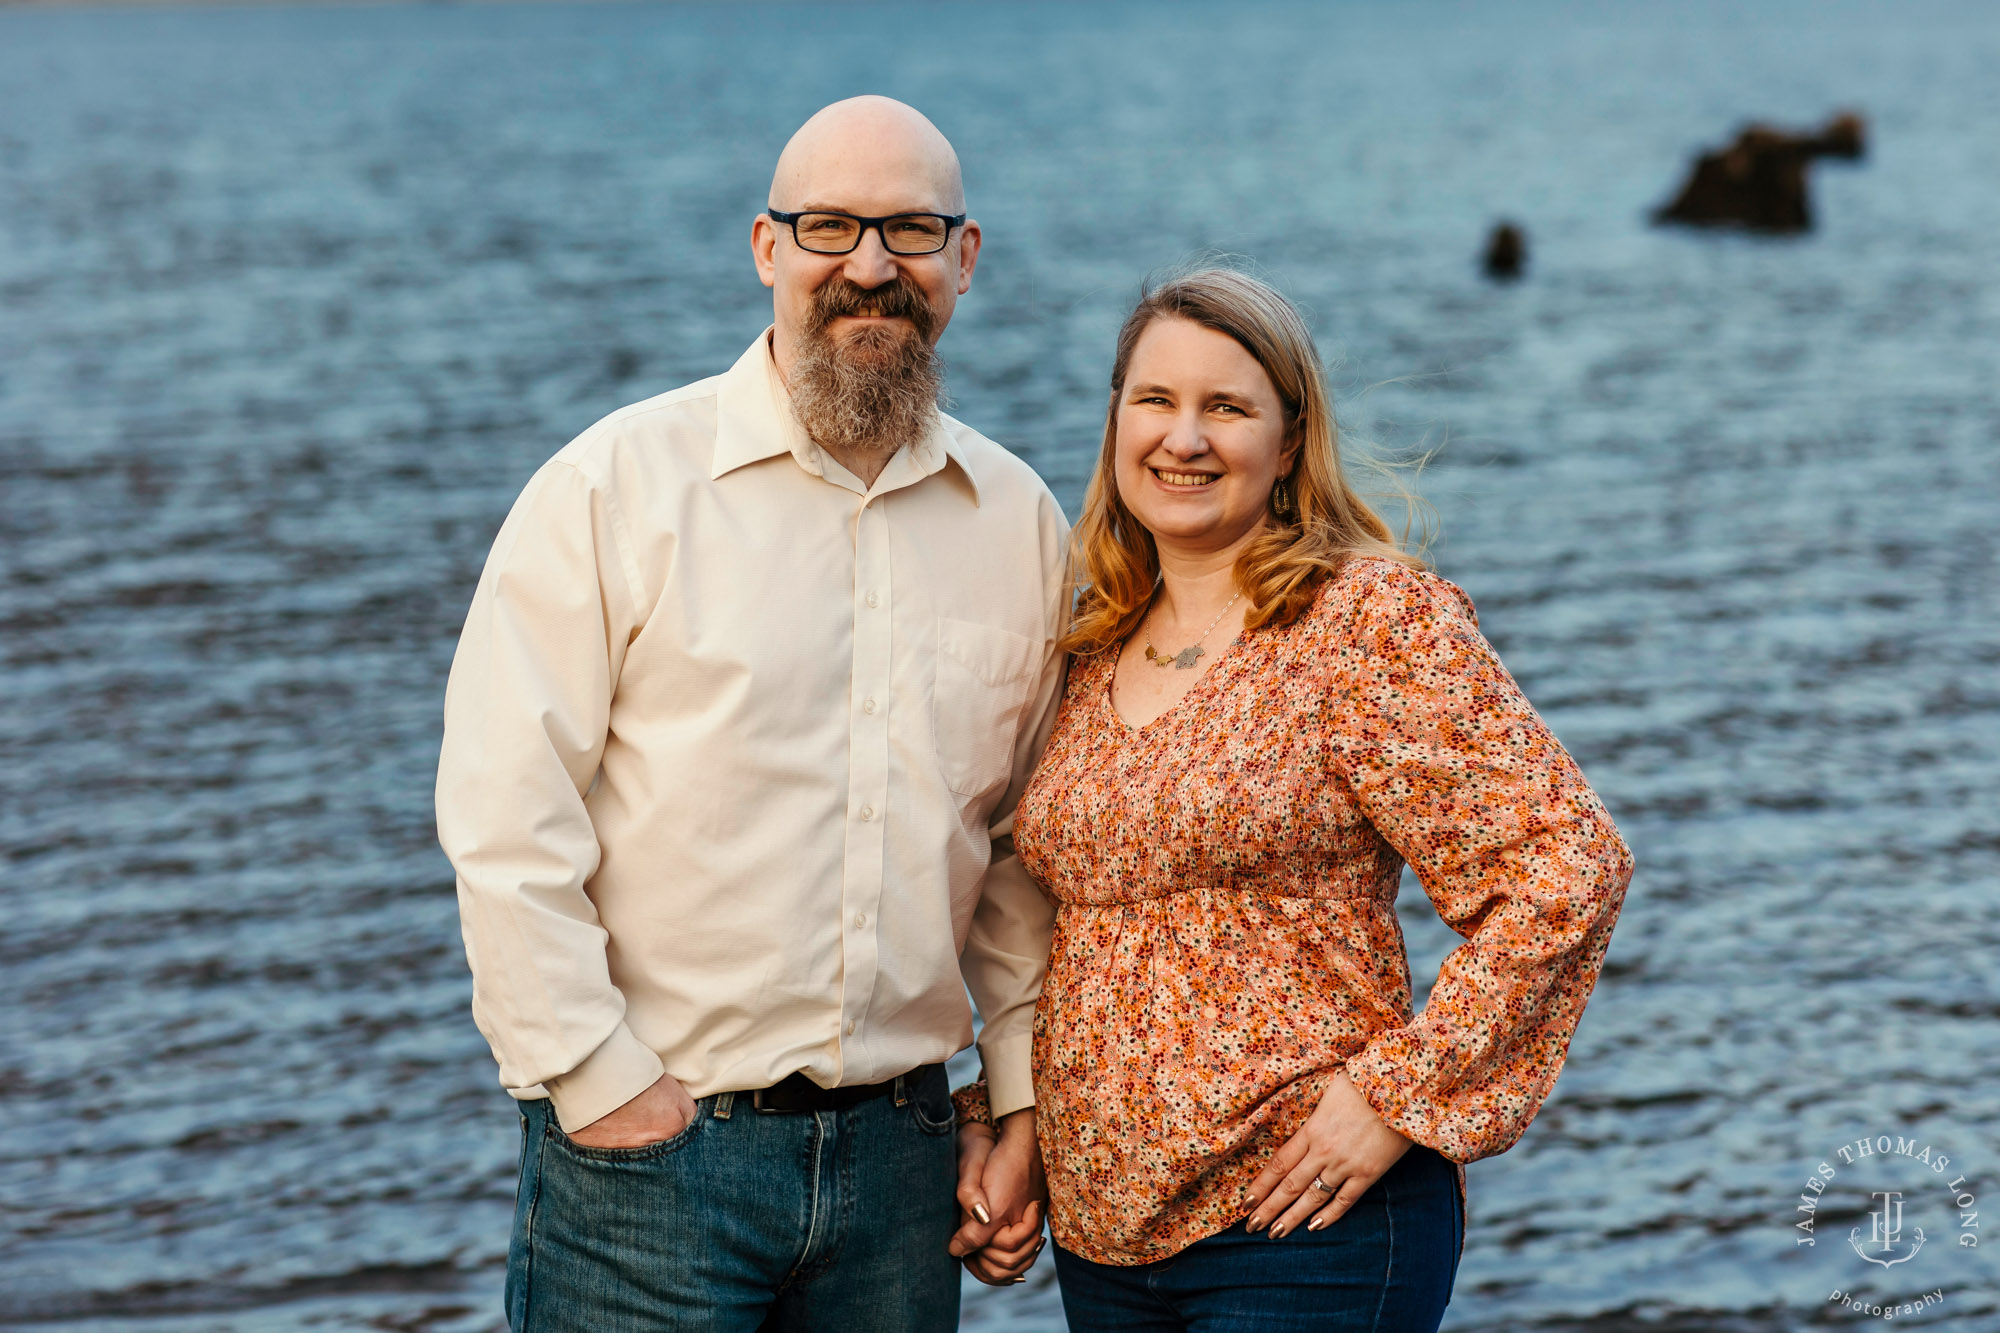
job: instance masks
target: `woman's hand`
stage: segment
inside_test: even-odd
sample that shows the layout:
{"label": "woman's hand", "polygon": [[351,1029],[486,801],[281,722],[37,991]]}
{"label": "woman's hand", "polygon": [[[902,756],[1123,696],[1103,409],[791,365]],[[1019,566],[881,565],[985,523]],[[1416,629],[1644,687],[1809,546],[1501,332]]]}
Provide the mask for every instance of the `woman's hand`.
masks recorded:
{"label": "woman's hand", "polygon": [[1039,1199],[1028,1202],[1020,1221],[999,1227],[985,1246],[964,1257],[961,1262],[975,1278],[988,1285],[1009,1285],[1026,1281],[1026,1273],[1033,1266],[1046,1243],[1043,1234],[1043,1204]]}
{"label": "woman's hand", "polygon": [[959,1181],[960,1226],[948,1249],[979,1280],[993,1286],[1023,1281],[1045,1242],[1041,1235],[1045,1209],[1046,1192],[1031,1107],[1004,1118],[998,1134],[988,1125],[972,1123],[959,1130]]}
{"label": "woman's hand", "polygon": [[[1281,1238],[1311,1217],[1308,1230],[1322,1230],[1347,1211],[1410,1147],[1413,1142],[1384,1123],[1343,1071],[1336,1073],[1307,1122],[1280,1148],[1250,1187],[1249,1199],[1254,1209],[1244,1228],[1253,1233],[1269,1224],[1271,1239]],[[1315,1178],[1333,1192],[1312,1187]]]}

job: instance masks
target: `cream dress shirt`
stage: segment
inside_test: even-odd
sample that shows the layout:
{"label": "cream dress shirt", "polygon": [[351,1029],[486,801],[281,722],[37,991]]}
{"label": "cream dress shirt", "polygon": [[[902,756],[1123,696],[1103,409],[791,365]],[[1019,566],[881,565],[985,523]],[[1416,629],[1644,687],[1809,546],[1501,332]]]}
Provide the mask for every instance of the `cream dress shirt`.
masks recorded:
{"label": "cream dress shirt", "polygon": [[766,333],[724,374],[619,410],[587,430],[535,473],[497,536],[468,615],[448,683],[436,805],[441,841],[454,866],[478,1024],[514,1097],[550,1096],[560,1123],[575,1129],[617,1108],[669,1071],[695,1096],[765,1087],[798,1070],[822,1086],[868,1084],[950,1056],[973,1042],[969,992],[985,1020],[979,1044],[997,1115],[1031,1105],[1030,1027],[1046,964],[1054,912],[1011,850],[1012,811],[1052,723],[1065,663],[1054,645],[1067,610],[1066,521],[1028,465],[950,417],[865,486],[797,427]]}

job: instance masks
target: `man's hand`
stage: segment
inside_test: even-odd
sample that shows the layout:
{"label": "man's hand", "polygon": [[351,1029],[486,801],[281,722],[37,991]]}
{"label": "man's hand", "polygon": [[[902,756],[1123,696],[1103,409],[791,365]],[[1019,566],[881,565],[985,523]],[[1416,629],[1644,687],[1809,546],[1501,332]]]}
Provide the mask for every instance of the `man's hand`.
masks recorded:
{"label": "man's hand", "polygon": [[949,1244],[950,1253],[962,1259],[976,1278],[992,1286],[1021,1281],[1045,1243],[1040,1235],[1046,1206],[1047,1190],[1035,1132],[1033,1108],[1026,1108],[1003,1118],[997,1135],[988,1125],[970,1124],[959,1131],[960,1169],[958,1196],[962,1225]]}
{"label": "man's hand", "polygon": [[[1278,1239],[1303,1224],[1316,1231],[1332,1224],[1405,1154],[1413,1142],[1386,1124],[1342,1070],[1332,1078],[1310,1118],[1275,1154],[1250,1187],[1248,1199],[1254,1207],[1244,1229],[1252,1233],[1269,1224],[1271,1239]],[[1313,1181],[1320,1181],[1327,1189],[1315,1188]]]}
{"label": "man's hand", "polygon": [[566,1133],[570,1141],[584,1147],[614,1149],[640,1148],[672,1138],[688,1126],[696,1115],[696,1105],[679,1082],[670,1075],[664,1073],[656,1082],[617,1109],[576,1131]]}

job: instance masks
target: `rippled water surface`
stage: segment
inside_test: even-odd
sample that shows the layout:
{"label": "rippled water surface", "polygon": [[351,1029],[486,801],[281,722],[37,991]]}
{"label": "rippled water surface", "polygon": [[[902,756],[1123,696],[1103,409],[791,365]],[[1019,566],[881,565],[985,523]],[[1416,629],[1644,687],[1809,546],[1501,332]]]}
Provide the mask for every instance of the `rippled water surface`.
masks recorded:
{"label": "rippled water surface", "polygon": [[[1914,1135],[1955,1157],[2000,1218],[2000,817],[2000,357],[2000,12],[1990,5],[1675,7],[1216,6],[915,6],[0,10],[0,1006],[0,1321],[109,1329],[477,1329],[495,1325],[517,1129],[478,1034],[429,798],[444,670],[479,566],[503,512],[536,464],[608,409],[725,367],[769,314],[747,260],[747,225],[784,135],[818,104],[860,90],[890,90],[928,109],[961,147],[988,249],[947,343],[959,413],[1033,462],[1073,512],[1096,436],[1111,334],[1143,271],[1205,245],[1248,253],[1311,308],[1353,427],[1394,447],[1441,446],[1422,482],[1442,525],[1436,556],[1627,831],[1641,868],[1561,1086],[1516,1150],[1470,1168],[1471,1230],[1448,1329],[1799,1329],[1836,1323],[1826,1292],[1945,1293],[1920,1324],[2000,1329],[2000,1243],[1966,1250],[1935,1186],[1909,1183],[1909,1219],[1933,1234],[1907,1266],[1870,1269],[1844,1243],[1891,1176],[1845,1165],[1816,1248],[1795,1246],[1793,1204],[1811,1167],[1862,1134]],[[1792,241],[1654,231],[1642,223],[1692,151],[1752,113],[1806,125],[1847,104],[1871,115],[1872,157],[1815,171],[1820,231]],[[1059,1327],[1047,1264],[1028,1287],[968,1302],[968,1325]],[[1499,215],[1526,223],[1534,257],[1527,281],[1489,286],[1471,261]],[[1420,980],[1454,942],[1412,883],[1404,897]]]}

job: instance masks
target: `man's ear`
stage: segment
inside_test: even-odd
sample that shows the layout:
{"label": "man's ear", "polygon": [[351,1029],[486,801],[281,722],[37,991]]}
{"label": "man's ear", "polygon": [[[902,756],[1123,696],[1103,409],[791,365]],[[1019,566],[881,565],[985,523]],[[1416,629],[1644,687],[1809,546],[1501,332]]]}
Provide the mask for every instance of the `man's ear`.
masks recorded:
{"label": "man's ear", "polygon": [[958,294],[963,295],[969,290],[981,245],[982,232],[976,220],[968,219],[960,231]]}
{"label": "man's ear", "polygon": [[754,262],[761,282],[768,288],[775,287],[776,267],[775,252],[778,238],[776,226],[765,213],[759,213],[753,222],[751,242]]}

